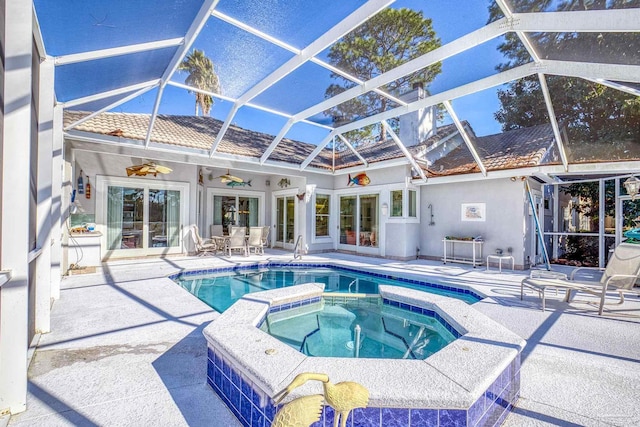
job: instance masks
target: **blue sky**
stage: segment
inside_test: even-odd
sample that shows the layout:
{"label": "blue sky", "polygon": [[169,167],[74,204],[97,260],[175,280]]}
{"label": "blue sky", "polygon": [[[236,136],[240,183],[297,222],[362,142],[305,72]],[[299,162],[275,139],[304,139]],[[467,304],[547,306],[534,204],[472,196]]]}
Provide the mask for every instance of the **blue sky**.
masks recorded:
{"label": "blue sky", "polygon": [[[48,51],[52,56],[182,36],[200,3],[195,0],[157,0],[152,8],[149,3],[114,0],[106,2],[87,2],[76,0],[62,0],[55,2],[36,0],[36,7]],[[221,0],[217,7],[221,12],[257,28],[299,49],[303,48],[362,4],[360,0],[321,2],[286,0],[263,0],[257,1]],[[246,33],[215,17],[211,17],[192,46],[203,51],[215,62],[225,96],[237,97],[289,59],[294,54]],[[63,100],[85,95],[95,88],[107,88],[151,79],[173,54],[174,47],[159,51],[57,67],[56,84]],[[323,100],[326,87],[331,83],[328,71],[316,64],[307,63],[255,98],[252,102],[292,114]],[[431,18],[437,35],[444,44],[481,27],[487,23],[489,0],[464,1],[464,7],[449,0],[400,0],[391,5],[395,8],[405,7],[423,11],[424,15]],[[434,94],[496,73],[495,66],[503,61],[496,48],[500,40],[494,40],[443,62],[442,72],[428,88]],[[500,107],[494,89],[451,101],[459,118],[470,122],[478,136],[500,132],[500,126],[493,118],[493,113]],[[242,127],[276,135],[287,120],[249,107],[242,107],[233,122]],[[163,95],[160,114],[194,114],[194,97],[182,89],[168,86]],[[287,137],[317,144],[326,134],[326,130],[299,122],[288,132]],[[115,111],[151,113],[156,97],[156,89],[117,107]],[[226,118],[232,103],[216,100],[211,115],[221,120]],[[123,59],[134,66],[126,72],[121,72]],[[172,80],[183,83],[186,74],[178,72]],[[110,99],[91,106],[108,105]],[[326,51],[318,56],[324,58]]]}

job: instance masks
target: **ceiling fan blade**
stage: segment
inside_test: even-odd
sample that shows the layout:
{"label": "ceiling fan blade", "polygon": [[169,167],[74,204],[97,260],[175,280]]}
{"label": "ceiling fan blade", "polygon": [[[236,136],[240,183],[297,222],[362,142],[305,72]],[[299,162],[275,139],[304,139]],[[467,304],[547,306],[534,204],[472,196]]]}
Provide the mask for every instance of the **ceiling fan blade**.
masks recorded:
{"label": "ceiling fan blade", "polygon": [[172,170],[172,169],[168,167],[159,165],[155,165],[157,166],[155,168],[158,173],[167,174],[173,171]]}

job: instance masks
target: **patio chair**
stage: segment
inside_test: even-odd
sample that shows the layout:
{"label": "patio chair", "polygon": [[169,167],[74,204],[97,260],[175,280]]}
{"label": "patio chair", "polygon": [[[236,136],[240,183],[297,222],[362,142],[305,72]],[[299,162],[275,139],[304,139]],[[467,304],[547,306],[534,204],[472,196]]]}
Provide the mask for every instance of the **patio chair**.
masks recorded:
{"label": "patio chair", "polygon": [[602,269],[583,267],[576,268],[570,274],[568,279],[544,277],[531,277],[523,279],[521,283],[521,298],[522,300],[525,287],[535,290],[539,293],[542,299],[542,308],[544,312],[545,297],[544,293],[546,288],[566,289],[564,301],[568,303],[571,299],[571,291],[581,291],[600,297],[599,310],[599,315],[602,315],[607,290],[619,292],[620,299],[617,304],[622,304],[624,300],[624,293],[633,293],[640,294],[640,289],[633,288],[640,275],[640,245],[636,244],[622,243],[615,250],[599,281],[589,281],[576,279],[577,272],[588,270],[602,271]]}
{"label": "patio chair", "polygon": [[264,242],[263,237],[264,231],[264,227],[250,227],[249,234],[247,242],[247,248],[249,253],[251,252],[251,248],[254,248],[254,253],[256,254],[261,253],[259,254],[264,254]]}
{"label": "patio chair", "polygon": [[230,227],[230,232],[229,237],[227,241],[227,251],[230,258],[232,250],[242,250],[245,256],[248,256],[246,240],[245,233],[246,235],[246,227]]}
{"label": "patio chair", "polygon": [[263,248],[267,246],[268,246],[268,239],[270,232],[270,226],[263,226],[262,229],[262,242]]}
{"label": "patio chair", "polygon": [[199,234],[198,227],[194,225],[191,231],[192,237],[196,250],[197,256],[205,256],[210,254],[214,254],[218,251],[218,246],[215,241],[211,240],[204,240]]}
{"label": "patio chair", "polygon": [[224,236],[223,229],[223,225],[210,225],[210,237],[217,245],[219,250],[226,253],[227,248],[227,244],[229,239],[228,236]]}
{"label": "patio chair", "polygon": [[212,238],[215,237],[220,237],[224,235],[223,229],[223,225],[210,225],[210,235]]}

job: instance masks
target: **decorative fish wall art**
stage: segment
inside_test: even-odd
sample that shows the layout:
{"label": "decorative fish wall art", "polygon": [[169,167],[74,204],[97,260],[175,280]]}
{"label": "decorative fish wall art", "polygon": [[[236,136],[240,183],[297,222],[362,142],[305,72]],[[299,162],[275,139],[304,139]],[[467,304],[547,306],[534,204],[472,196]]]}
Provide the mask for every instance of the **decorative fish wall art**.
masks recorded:
{"label": "decorative fish wall art", "polygon": [[352,178],[350,174],[348,176],[348,185],[351,186],[355,185],[364,186],[368,185],[371,182],[369,177],[364,172],[357,175]]}
{"label": "decorative fish wall art", "polygon": [[291,185],[291,183],[289,179],[287,178],[283,178],[276,184],[281,188],[285,188]]}
{"label": "decorative fish wall art", "polygon": [[247,181],[241,180],[243,181],[229,181],[225,184],[228,186],[233,188],[239,186],[243,186],[241,187],[247,186],[251,187],[251,180]]}

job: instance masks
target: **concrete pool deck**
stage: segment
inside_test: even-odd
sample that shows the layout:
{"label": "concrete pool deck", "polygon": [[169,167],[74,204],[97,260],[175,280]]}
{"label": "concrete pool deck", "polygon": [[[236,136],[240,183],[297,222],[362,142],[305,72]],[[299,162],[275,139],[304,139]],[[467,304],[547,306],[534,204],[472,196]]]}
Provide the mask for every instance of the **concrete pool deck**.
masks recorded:
{"label": "concrete pool deck", "polygon": [[[239,257],[174,257],[107,262],[94,273],[63,278],[61,297],[52,307],[52,332],[40,336],[29,369],[27,411],[0,421],[12,426],[115,425],[240,426],[231,413],[206,383],[206,342],[202,332],[204,327],[218,316],[216,312],[165,277],[179,271],[227,266],[243,262],[272,260],[281,262],[292,260],[291,253],[272,250],[264,256]],[[522,355],[520,401],[503,426],[581,425],[590,426],[622,426],[637,425],[640,415],[637,397],[640,393],[640,298],[628,295],[624,306],[606,305],[604,317],[597,316],[596,297],[579,294],[571,304],[562,302],[563,293],[548,295],[546,312],[541,312],[539,299],[532,291],[520,302],[520,280],[529,272],[505,270],[500,274],[495,270],[423,260],[405,262],[333,253],[304,256],[303,262],[340,260],[350,265],[418,275],[443,284],[468,285],[489,297],[473,307],[528,341]]]}

